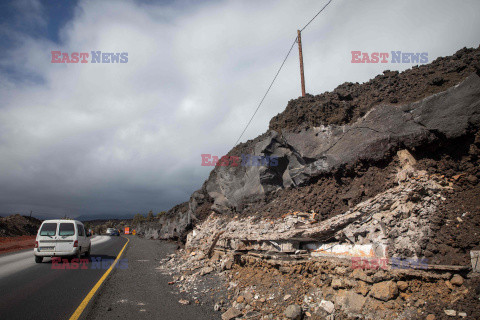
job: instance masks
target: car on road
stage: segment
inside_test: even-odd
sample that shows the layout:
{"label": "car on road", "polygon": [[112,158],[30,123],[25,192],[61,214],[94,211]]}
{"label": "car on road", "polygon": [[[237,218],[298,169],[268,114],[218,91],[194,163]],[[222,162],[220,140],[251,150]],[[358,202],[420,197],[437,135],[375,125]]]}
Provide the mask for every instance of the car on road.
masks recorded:
{"label": "car on road", "polygon": [[90,233],[86,233],[84,226],[80,221],[72,220],[45,220],[41,225],[37,234],[35,243],[34,254],[36,263],[41,263],[44,257],[69,257],[80,258],[84,254],[89,257],[91,249]]}
{"label": "car on road", "polygon": [[106,234],[112,236],[118,236],[120,235],[118,230],[114,228],[107,228]]}

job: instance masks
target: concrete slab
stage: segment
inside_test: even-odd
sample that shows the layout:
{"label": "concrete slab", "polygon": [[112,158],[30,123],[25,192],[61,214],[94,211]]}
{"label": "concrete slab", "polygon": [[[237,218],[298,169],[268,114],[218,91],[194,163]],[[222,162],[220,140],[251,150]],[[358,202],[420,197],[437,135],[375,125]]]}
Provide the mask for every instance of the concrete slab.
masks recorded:
{"label": "concrete slab", "polygon": [[480,272],[480,251],[470,251],[471,258],[472,270],[474,272]]}
{"label": "concrete slab", "polygon": [[327,243],[329,244],[321,243],[308,243],[303,245],[305,249],[311,252],[311,256],[337,256],[360,257],[386,257],[386,251],[387,247],[385,245],[365,244],[366,245],[351,244]]}

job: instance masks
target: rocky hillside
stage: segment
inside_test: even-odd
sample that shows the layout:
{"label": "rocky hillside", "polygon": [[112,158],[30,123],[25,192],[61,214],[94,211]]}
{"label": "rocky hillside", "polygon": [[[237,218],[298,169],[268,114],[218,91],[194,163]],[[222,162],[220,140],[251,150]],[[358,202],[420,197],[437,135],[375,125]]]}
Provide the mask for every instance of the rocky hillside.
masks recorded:
{"label": "rocky hillside", "polygon": [[[303,97],[289,102],[285,111],[271,120],[269,132],[239,145],[230,151],[228,155],[250,154],[279,156],[278,167],[216,167],[200,189],[191,196],[190,200],[171,209],[159,223],[148,227],[149,236],[164,238],[181,238],[192,225],[204,220],[212,211],[222,214],[273,216],[279,217],[289,211],[314,211],[326,218],[336,215],[394,185],[392,174],[396,169],[394,154],[401,148],[408,148],[419,161],[420,165],[452,177],[461,174],[467,178],[458,179],[459,189],[464,184],[476,186],[477,170],[475,140],[478,129],[477,78],[475,74],[480,63],[480,49],[461,49],[452,56],[439,58],[427,65],[418,66],[401,73],[387,71],[366,83],[361,84],[345,83],[333,91],[314,96]],[[454,87],[466,79],[471,77],[459,87]]]}
{"label": "rocky hillside", "polygon": [[332,124],[339,125],[351,123],[363,116],[374,106],[380,104],[387,104],[399,106],[423,99],[457,84],[475,70],[475,65],[479,63],[479,49],[469,49],[465,48],[460,50],[453,55],[436,59],[431,64],[416,66],[401,73],[397,71],[385,71],[373,79],[363,84],[347,82],[339,86],[333,91],[314,96],[309,95],[289,102],[284,112],[271,119],[269,129],[280,132],[284,130],[298,131],[306,128]]}
{"label": "rocky hillside", "polygon": [[[428,65],[413,68],[402,73],[387,72],[364,84],[343,84],[333,91],[290,101],[285,111],[273,118],[267,132],[231,150],[228,155],[249,154],[278,157],[278,166],[216,166],[203,186],[187,202],[173,208],[157,222],[139,226],[140,233],[150,238],[182,238],[186,246],[161,264],[158,268],[173,276],[171,284],[197,298],[210,277],[220,277],[225,283],[218,288],[226,288],[216,306],[223,319],[447,319],[454,317],[479,320],[478,300],[480,296],[480,86],[480,48],[463,49],[450,57],[440,58]],[[202,293],[210,295],[209,288]]]}
{"label": "rocky hillside", "polygon": [[9,216],[0,218],[0,237],[8,237],[28,235],[36,235],[37,231],[40,226],[42,221],[35,218],[26,216],[22,216],[19,214],[15,214]]}

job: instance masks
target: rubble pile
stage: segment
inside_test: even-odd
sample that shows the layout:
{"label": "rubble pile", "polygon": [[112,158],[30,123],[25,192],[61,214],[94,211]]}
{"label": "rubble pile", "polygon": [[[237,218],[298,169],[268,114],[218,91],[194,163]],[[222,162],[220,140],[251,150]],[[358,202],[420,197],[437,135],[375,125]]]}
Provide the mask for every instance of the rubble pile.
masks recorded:
{"label": "rubble pile", "polygon": [[[443,193],[453,193],[453,183],[444,177],[428,174],[423,170],[417,171],[409,163],[397,173],[398,185],[359,204],[344,213],[322,221],[318,221],[319,216],[315,212],[305,213],[296,212],[288,213],[280,220],[266,219],[259,217],[231,218],[213,213],[209,218],[199,225],[187,236],[186,249],[190,251],[200,250],[207,251],[217,234],[216,247],[226,251],[251,250],[290,252],[302,251],[314,242],[324,242],[330,245],[339,244],[364,245],[371,244],[377,247],[389,248],[388,255],[392,257],[415,258],[423,257],[427,241],[433,234],[429,225],[431,217],[441,201],[445,199]],[[403,149],[399,154],[402,158],[405,154],[414,159],[409,152]],[[384,256],[381,250],[376,256]]]}
{"label": "rubble pile", "polygon": [[[446,271],[418,269],[411,269],[405,266],[396,268],[365,268],[353,267],[351,260],[321,257],[307,260],[282,263],[278,260],[263,259],[248,253],[234,256],[222,256],[216,252],[210,259],[202,252],[180,250],[177,256],[163,262],[159,269],[174,276],[171,284],[177,286],[180,291],[191,292],[193,299],[206,299],[215,291],[220,292],[216,301],[215,310],[222,313],[222,319],[286,319],[292,308],[299,312],[303,319],[379,319],[424,319],[428,316],[447,314],[453,310],[460,318],[477,319],[480,313],[475,308],[478,304],[480,279],[462,269]],[[213,287],[208,287],[208,278],[214,271],[223,283]]]}
{"label": "rubble pile", "polygon": [[[202,223],[189,233],[184,249],[162,263],[159,269],[174,276],[174,283],[180,291],[191,292],[195,298],[213,293],[206,283],[206,276],[215,271],[224,284],[216,288],[223,291],[228,300],[217,301],[216,309],[224,311],[223,319],[276,319],[299,313],[312,319],[347,319],[351,317],[397,319],[424,318],[443,304],[458,308],[453,309],[460,317],[474,314],[469,305],[454,304],[459,301],[467,301],[475,291],[475,283],[480,282],[468,265],[432,265],[424,255],[427,241],[431,237],[430,218],[447,195],[454,192],[453,179],[415,169],[416,161],[408,151],[402,150],[397,153],[399,167],[395,177],[398,185],[359,204],[343,214],[321,221],[316,213],[291,212],[276,220],[251,217],[236,217],[232,219],[213,213]],[[310,249],[320,247],[325,240],[329,247],[343,245],[344,251],[339,254],[333,251]],[[358,258],[355,246],[370,245],[373,250]],[[377,249],[382,245],[385,250]]]}

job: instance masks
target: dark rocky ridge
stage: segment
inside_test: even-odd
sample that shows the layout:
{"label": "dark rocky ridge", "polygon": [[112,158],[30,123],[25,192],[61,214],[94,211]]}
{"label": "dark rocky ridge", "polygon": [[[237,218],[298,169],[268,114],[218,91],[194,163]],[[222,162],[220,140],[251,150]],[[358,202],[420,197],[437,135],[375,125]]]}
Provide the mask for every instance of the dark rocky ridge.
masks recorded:
{"label": "dark rocky ridge", "polygon": [[269,129],[280,132],[283,130],[298,131],[306,128],[332,124],[341,125],[351,123],[364,115],[374,106],[380,104],[402,105],[416,101],[445,90],[450,87],[455,85],[464,79],[473,72],[480,62],[480,49],[463,48],[451,56],[437,58],[432,63],[413,67],[401,73],[397,71],[386,71],[367,82],[362,84],[347,82],[339,86],[332,92],[327,92],[314,96],[310,95],[290,101],[284,111],[271,119]]}
{"label": "dark rocky ridge", "polygon": [[[273,119],[270,124],[270,131],[233,149],[229,154],[252,153],[256,155],[277,155],[280,159],[278,167],[216,167],[200,190],[196,191],[188,201],[173,208],[158,222],[140,227],[141,233],[154,238],[181,238],[192,224],[202,219],[213,210],[222,214],[246,214],[279,216],[291,210],[298,211],[314,210],[327,217],[343,212],[349,207],[383,191],[394,182],[389,178],[395,167],[395,151],[406,148],[418,157],[440,163],[445,155],[441,149],[422,153],[423,147],[448,145],[449,141],[463,142],[468,146],[480,125],[480,78],[472,72],[480,59],[480,49],[461,49],[451,57],[439,58],[431,64],[408,70],[402,73],[388,72],[364,84],[343,84],[334,91],[314,97],[310,96],[291,101],[285,112]],[[415,103],[402,103],[443,91],[448,87],[452,88]],[[474,154],[466,161],[474,167],[479,158]],[[381,103],[398,96],[396,105]],[[453,87],[469,74],[470,78],[458,86]],[[320,104],[320,108],[314,109],[311,104]],[[335,106],[336,99],[342,102],[340,106]],[[376,91],[382,100],[375,100]],[[350,116],[343,117],[347,109]]]}
{"label": "dark rocky ridge", "polygon": [[26,235],[36,235],[37,232],[42,222],[42,221],[35,218],[34,217],[22,216],[19,214],[15,214],[9,216],[0,218],[0,237],[10,237]]}

